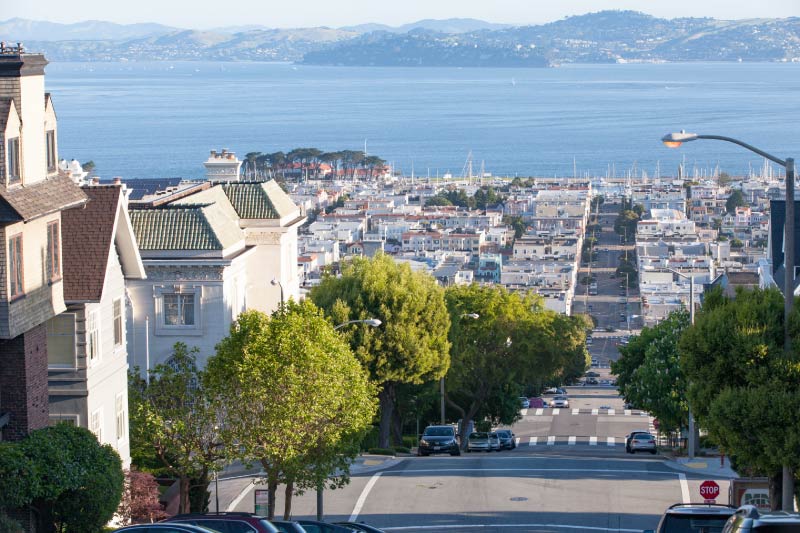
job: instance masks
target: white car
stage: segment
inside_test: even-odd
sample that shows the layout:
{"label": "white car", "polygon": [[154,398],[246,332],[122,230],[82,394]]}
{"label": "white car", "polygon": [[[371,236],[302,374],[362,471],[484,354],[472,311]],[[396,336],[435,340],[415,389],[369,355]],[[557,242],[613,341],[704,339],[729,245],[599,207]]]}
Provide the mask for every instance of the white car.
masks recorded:
{"label": "white car", "polygon": [[569,399],[565,396],[555,396],[550,405],[554,408],[569,408]]}

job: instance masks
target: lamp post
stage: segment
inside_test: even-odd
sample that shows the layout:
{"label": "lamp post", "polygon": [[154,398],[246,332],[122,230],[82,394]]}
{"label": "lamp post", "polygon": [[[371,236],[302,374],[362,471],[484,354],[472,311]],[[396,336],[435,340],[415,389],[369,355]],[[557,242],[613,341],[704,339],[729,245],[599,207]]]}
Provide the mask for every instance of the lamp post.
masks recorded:
{"label": "lamp post", "polygon": [[284,295],[284,289],[282,284],[278,279],[274,278],[270,282],[272,286],[279,286],[280,290],[280,298],[281,306],[283,306],[285,302]]}
{"label": "lamp post", "polygon": [[[701,135],[682,131],[678,133],[671,133],[664,136],[661,141],[669,148],[678,148],[682,143],[700,139],[717,140],[723,141],[738,145],[767,159],[785,168],[785,206],[784,241],[784,350],[788,355],[791,351],[791,341],[789,331],[789,317],[791,313],[794,299],[795,238],[795,203],[794,199],[795,177],[795,162],[794,158],[781,159],[769,153],[737,139],[725,136],[713,135]],[[793,471],[788,465],[784,465],[782,473],[783,482],[782,487],[782,509],[791,513],[794,509],[794,484]]]}
{"label": "lamp post", "polygon": [[[323,520],[324,500],[324,482],[320,481],[317,485],[316,490],[316,518],[319,522]],[[337,330],[345,326],[353,324],[365,324],[372,327],[377,327],[383,324],[381,320],[374,318],[367,318],[369,319],[350,320],[337,325],[332,329]]]}
{"label": "lamp post", "polygon": [[[445,378],[443,375],[440,379],[440,424],[445,426],[446,420],[446,409]],[[464,313],[458,318],[467,318],[476,319],[480,318],[480,315],[476,313]]]}

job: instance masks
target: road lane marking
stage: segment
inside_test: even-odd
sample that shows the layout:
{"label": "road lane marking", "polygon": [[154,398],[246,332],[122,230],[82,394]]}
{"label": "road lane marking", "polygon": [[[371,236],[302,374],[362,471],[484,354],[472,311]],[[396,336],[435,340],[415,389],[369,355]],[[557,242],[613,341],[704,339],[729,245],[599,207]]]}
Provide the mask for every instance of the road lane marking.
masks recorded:
{"label": "road lane marking", "polygon": [[538,437],[536,436],[532,436],[534,437],[530,437],[529,446],[536,446],[538,442]]}
{"label": "road lane marking", "polygon": [[608,410],[607,414],[611,416],[615,415],[615,410],[613,409],[608,409]]}
{"label": "road lane marking", "polygon": [[383,472],[378,472],[373,475],[368,482],[364,488],[355,505],[351,515],[350,514],[349,522],[355,522],[359,515],[369,493]]}
{"label": "road lane marking", "polygon": [[523,417],[527,415],[528,410],[527,408],[523,408],[522,410],[521,408],[521,416],[523,416]]}
{"label": "road lane marking", "polygon": [[520,440],[520,438],[518,437],[516,438],[515,439],[515,446],[519,446]]}
{"label": "road lane marking", "polygon": [[547,445],[550,446],[555,445],[555,436],[548,436],[547,441]]}
{"label": "road lane marking", "polygon": [[464,473],[473,472],[562,472],[569,473],[580,472],[603,473],[615,473],[626,474],[635,473],[639,474],[664,475],[673,476],[677,474],[673,471],[668,471],[612,469],[559,468],[435,468],[433,469],[415,469],[386,471],[382,473],[386,475],[397,475],[431,473],[458,472]]}
{"label": "road lane marking", "polygon": [[591,436],[589,440],[589,445],[594,446],[598,445],[597,444],[597,436]]}
{"label": "road lane marking", "polygon": [[543,413],[543,408],[537,408],[535,412],[535,416],[541,416]]}
{"label": "road lane marking", "polygon": [[255,484],[250,482],[246,487],[244,487],[237,497],[229,504],[225,511],[226,512],[233,512],[236,508],[241,502],[250,492],[254,488]]}
{"label": "road lane marking", "polygon": [[555,415],[559,415],[560,413],[560,409],[553,409],[552,414]]}
{"label": "road lane marking", "polygon": [[630,409],[626,409],[625,411],[624,409],[624,414],[625,416],[629,416],[631,415],[631,411]]}
{"label": "road lane marking", "polygon": [[578,415],[580,411],[580,409],[578,409],[574,408],[573,410],[572,408],[572,415]]}
{"label": "road lane marking", "polygon": [[680,484],[683,503],[687,504],[691,503],[691,499],[689,491],[688,483],[685,474],[679,472],[678,476]]}
{"label": "road lane marking", "polygon": [[592,413],[590,414],[594,415],[598,415],[599,414],[599,410],[595,408],[596,409],[592,409]]}
{"label": "road lane marking", "polygon": [[528,523],[524,524],[478,524],[460,525],[450,524],[442,525],[438,524],[434,525],[400,526],[392,527],[383,527],[382,529],[386,531],[402,531],[452,529],[483,529],[506,528],[523,528],[527,530],[533,528],[562,529],[584,531],[617,532],[632,533],[640,533],[641,529],[606,528],[604,527],[577,525],[549,524],[539,523]]}
{"label": "road lane marking", "polygon": [[607,446],[615,446],[615,437],[607,437]]}
{"label": "road lane marking", "polygon": [[576,443],[576,436],[569,436],[568,441],[568,445],[575,445]]}

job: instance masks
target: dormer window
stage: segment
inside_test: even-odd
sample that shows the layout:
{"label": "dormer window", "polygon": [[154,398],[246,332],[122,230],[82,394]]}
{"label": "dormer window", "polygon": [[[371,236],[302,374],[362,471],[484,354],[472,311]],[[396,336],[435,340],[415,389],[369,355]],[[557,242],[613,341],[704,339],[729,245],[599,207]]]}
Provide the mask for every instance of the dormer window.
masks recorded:
{"label": "dormer window", "polygon": [[7,142],[7,175],[9,184],[19,182],[21,178],[20,163],[19,137],[9,138]]}

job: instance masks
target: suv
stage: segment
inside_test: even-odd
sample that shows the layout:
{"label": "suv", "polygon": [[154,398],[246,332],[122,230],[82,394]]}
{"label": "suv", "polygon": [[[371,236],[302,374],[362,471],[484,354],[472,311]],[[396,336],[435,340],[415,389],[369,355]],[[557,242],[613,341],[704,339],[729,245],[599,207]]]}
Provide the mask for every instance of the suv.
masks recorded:
{"label": "suv", "polygon": [[729,518],[722,531],[725,533],[755,533],[759,532],[768,533],[789,533],[800,532],[800,515],[796,513],[780,512],[760,512],[757,507],[750,505],[745,505],[736,510],[734,515]]}
{"label": "suv", "polygon": [[679,503],[671,506],[666,510],[655,530],[645,530],[645,533],[700,532],[719,533],[726,522],[734,513],[737,509],[728,505],[706,504],[685,504]]}
{"label": "suv", "polygon": [[211,530],[223,533],[278,533],[279,530],[268,521],[265,517],[251,513],[241,512],[221,512],[219,513],[202,513],[182,514],[171,517],[161,522],[178,522],[205,527]]}
{"label": "suv", "polygon": [[447,425],[439,425],[435,426],[430,426],[426,427],[420,439],[417,451],[417,456],[426,456],[430,454],[443,453],[448,453],[454,456],[460,455],[460,448],[458,444],[454,427]]}
{"label": "suv", "polygon": [[625,437],[625,448],[627,453],[632,453],[630,445],[632,440],[634,436],[641,434],[649,434],[649,431],[641,430],[637,430],[639,431],[633,431]]}

